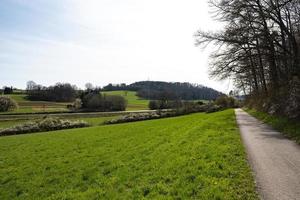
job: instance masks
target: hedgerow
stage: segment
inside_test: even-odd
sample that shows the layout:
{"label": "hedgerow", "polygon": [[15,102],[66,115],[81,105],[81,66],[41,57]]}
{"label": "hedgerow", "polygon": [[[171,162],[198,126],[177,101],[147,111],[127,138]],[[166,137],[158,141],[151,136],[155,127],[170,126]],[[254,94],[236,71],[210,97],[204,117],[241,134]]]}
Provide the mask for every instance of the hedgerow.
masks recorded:
{"label": "hedgerow", "polygon": [[29,122],[9,128],[4,129],[0,130],[0,136],[13,135],[31,133],[38,132],[42,132],[58,130],[76,128],[86,127],[90,125],[86,122],[82,121],[74,121],[66,120],[55,118],[45,118],[45,119]]}

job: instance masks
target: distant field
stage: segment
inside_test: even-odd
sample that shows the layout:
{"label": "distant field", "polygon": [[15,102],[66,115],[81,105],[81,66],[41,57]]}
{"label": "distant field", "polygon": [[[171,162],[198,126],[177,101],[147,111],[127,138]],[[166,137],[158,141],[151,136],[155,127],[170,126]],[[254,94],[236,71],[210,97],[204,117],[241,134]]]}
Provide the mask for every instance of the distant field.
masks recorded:
{"label": "distant field", "polygon": [[8,96],[12,97],[18,103],[19,107],[20,108],[10,113],[26,113],[45,112],[51,112],[68,111],[68,109],[66,107],[67,104],[70,104],[68,103],[63,103],[44,101],[30,101],[25,98],[27,96],[23,94],[13,94]]}
{"label": "distant field", "polygon": [[24,135],[0,137],[0,196],[2,200],[26,199],[166,199],[257,199],[253,180],[237,128],[233,109],[221,112],[209,114],[202,113],[172,118],[105,126]]}
{"label": "distant field", "polygon": [[[69,111],[66,106],[72,103],[73,102],[67,103],[54,102],[44,101],[30,101],[26,99],[26,95],[22,94],[14,94],[12,95],[8,95],[10,96],[15,100],[16,100],[19,105],[19,109],[16,110],[8,113],[32,113],[53,112],[60,112]],[[127,109],[125,110],[129,111],[144,110],[148,110],[149,108],[148,109],[149,100],[139,98],[134,91],[109,91],[105,92],[102,92],[102,94],[111,95],[119,95],[123,96],[128,102]],[[200,100],[205,103],[209,101],[204,100]],[[193,101],[197,101],[199,100],[195,100]]]}
{"label": "distant field", "polygon": [[[26,95],[22,94],[15,94],[11,95],[8,96],[10,96],[15,100],[16,100],[19,105],[19,109],[9,113],[28,113],[47,112],[59,112],[68,111],[66,105],[71,103],[47,102],[49,101],[30,101],[26,99]],[[130,91],[111,91],[107,92],[103,92],[104,94],[111,95],[120,95],[126,98],[128,102],[127,110],[129,111],[140,110],[147,110],[148,108],[148,100],[138,99],[140,98],[136,96],[136,92]]]}
{"label": "distant field", "polygon": [[[104,121],[113,119],[118,117],[120,116],[116,116],[98,117],[85,117],[77,116],[75,117],[64,117],[61,119],[76,120],[82,120],[89,123],[92,126],[96,126],[101,125],[105,122]],[[34,121],[29,119],[27,120],[0,120],[0,129],[12,127],[17,125],[25,123],[25,122]]]}
{"label": "distant field", "polygon": [[109,91],[107,92],[102,92],[103,94],[112,95],[120,95],[124,97],[128,102],[127,110],[129,111],[138,110],[146,110],[150,109],[148,107],[149,100],[141,99],[137,96],[136,97],[136,92],[132,91]]}

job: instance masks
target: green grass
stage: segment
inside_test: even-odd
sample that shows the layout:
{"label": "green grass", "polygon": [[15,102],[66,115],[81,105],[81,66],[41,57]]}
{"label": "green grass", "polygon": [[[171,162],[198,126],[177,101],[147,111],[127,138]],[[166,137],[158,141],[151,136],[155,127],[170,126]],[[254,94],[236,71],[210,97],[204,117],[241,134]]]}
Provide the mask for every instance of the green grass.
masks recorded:
{"label": "green grass", "polygon": [[300,121],[298,120],[293,120],[283,117],[276,116],[272,116],[266,113],[257,111],[258,110],[250,109],[243,109],[247,112],[253,116],[259,119],[273,127],[275,129],[281,132],[291,139],[295,140],[299,145],[300,143]]}
{"label": "green grass", "polygon": [[141,99],[137,96],[136,97],[136,92],[132,91],[110,91],[106,92],[102,92],[103,94],[112,95],[120,95],[124,97],[127,101],[128,102],[127,109],[128,111],[141,110],[148,110],[149,108],[148,109],[149,100]]}
{"label": "green grass", "polygon": [[257,199],[255,187],[238,131],[233,110],[228,110],[210,114],[195,114],[172,118],[105,126],[24,135],[0,137],[0,196],[2,200],[26,199],[162,199]]}
{"label": "green grass", "polygon": [[68,118],[66,119],[75,120],[82,120],[87,122],[92,126],[104,125],[103,124],[104,122],[108,120],[114,119],[120,116],[109,116],[107,117],[89,117],[73,118]]}
{"label": "green grass", "polygon": [[[79,116],[71,117],[59,117],[63,119],[76,120],[82,120],[89,123],[92,126],[104,125],[103,124],[106,120],[110,120],[119,117],[117,114],[116,116],[98,117],[83,117]],[[14,126],[27,122],[32,121],[32,119],[27,119],[29,120],[5,120],[1,121],[0,119],[0,129],[5,128],[13,127]]]}
{"label": "green grass", "polygon": [[24,123],[25,122],[29,120],[3,120],[5,121],[0,121],[0,129],[4,128],[8,128],[16,125]]}

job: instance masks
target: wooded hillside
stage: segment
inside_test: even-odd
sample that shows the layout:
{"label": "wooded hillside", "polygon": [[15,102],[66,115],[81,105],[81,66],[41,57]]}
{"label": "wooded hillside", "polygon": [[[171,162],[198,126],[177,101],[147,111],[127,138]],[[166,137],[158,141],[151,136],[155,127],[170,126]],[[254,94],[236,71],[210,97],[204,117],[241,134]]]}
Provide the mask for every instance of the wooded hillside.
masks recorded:
{"label": "wooded hillside", "polygon": [[141,82],[136,82],[129,85],[124,84],[120,84],[114,85],[110,84],[102,88],[104,91],[123,90],[137,91],[137,95],[142,98],[149,99],[154,99],[152,100],[164,98],[170,99],[193,100],[197,100],[201,99],[206,100],[215,100],[219,96],[223,94],[211,88],[200,85],[188,83],[172,82],[150,81],[139,81]]}

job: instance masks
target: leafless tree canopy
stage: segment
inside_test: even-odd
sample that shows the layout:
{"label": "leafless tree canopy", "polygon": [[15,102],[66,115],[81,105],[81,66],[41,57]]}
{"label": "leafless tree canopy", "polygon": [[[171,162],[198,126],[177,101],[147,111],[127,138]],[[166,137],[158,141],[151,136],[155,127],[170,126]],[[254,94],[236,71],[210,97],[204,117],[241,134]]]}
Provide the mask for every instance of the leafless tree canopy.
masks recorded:
{"label": "leafless tree canopy", "polygon": [[209,3],[214,11],[216,19],[226,24],[224,30],[217,32],[210,32],[199,30],[196,34],[196,44],[199,46],[204,46],[212,43],[220,46],[220,49],[211,56],[212,60],[210,68],[210,75],[220,79],[231,78],[235,80],[236,87],[240,88],[247,94],[261,94],[271,96],[279,95],[284,98],[293,98],[293,104],[299,107],[300,79],[300,0],[211,0]]}
{"label": "leafless tree canopy", "polygon": [[213,60],[211,64],[211,76],[223,79],[230,77],[235,79],[237,86],[246,89],[248,93],[253,91],[267,93],[269,89],[290,85],[290,79],[299,78],[300,64],[299,44],[300,44],[300,0],[211,0],[209,3],[216,13],[215,17],[219,20],[226,23],[225,29],[220,32],[208,32],[200,30],[196,33],[196,45],[206,45],[210,43],[221,46],[221,50],[212,55]]}

